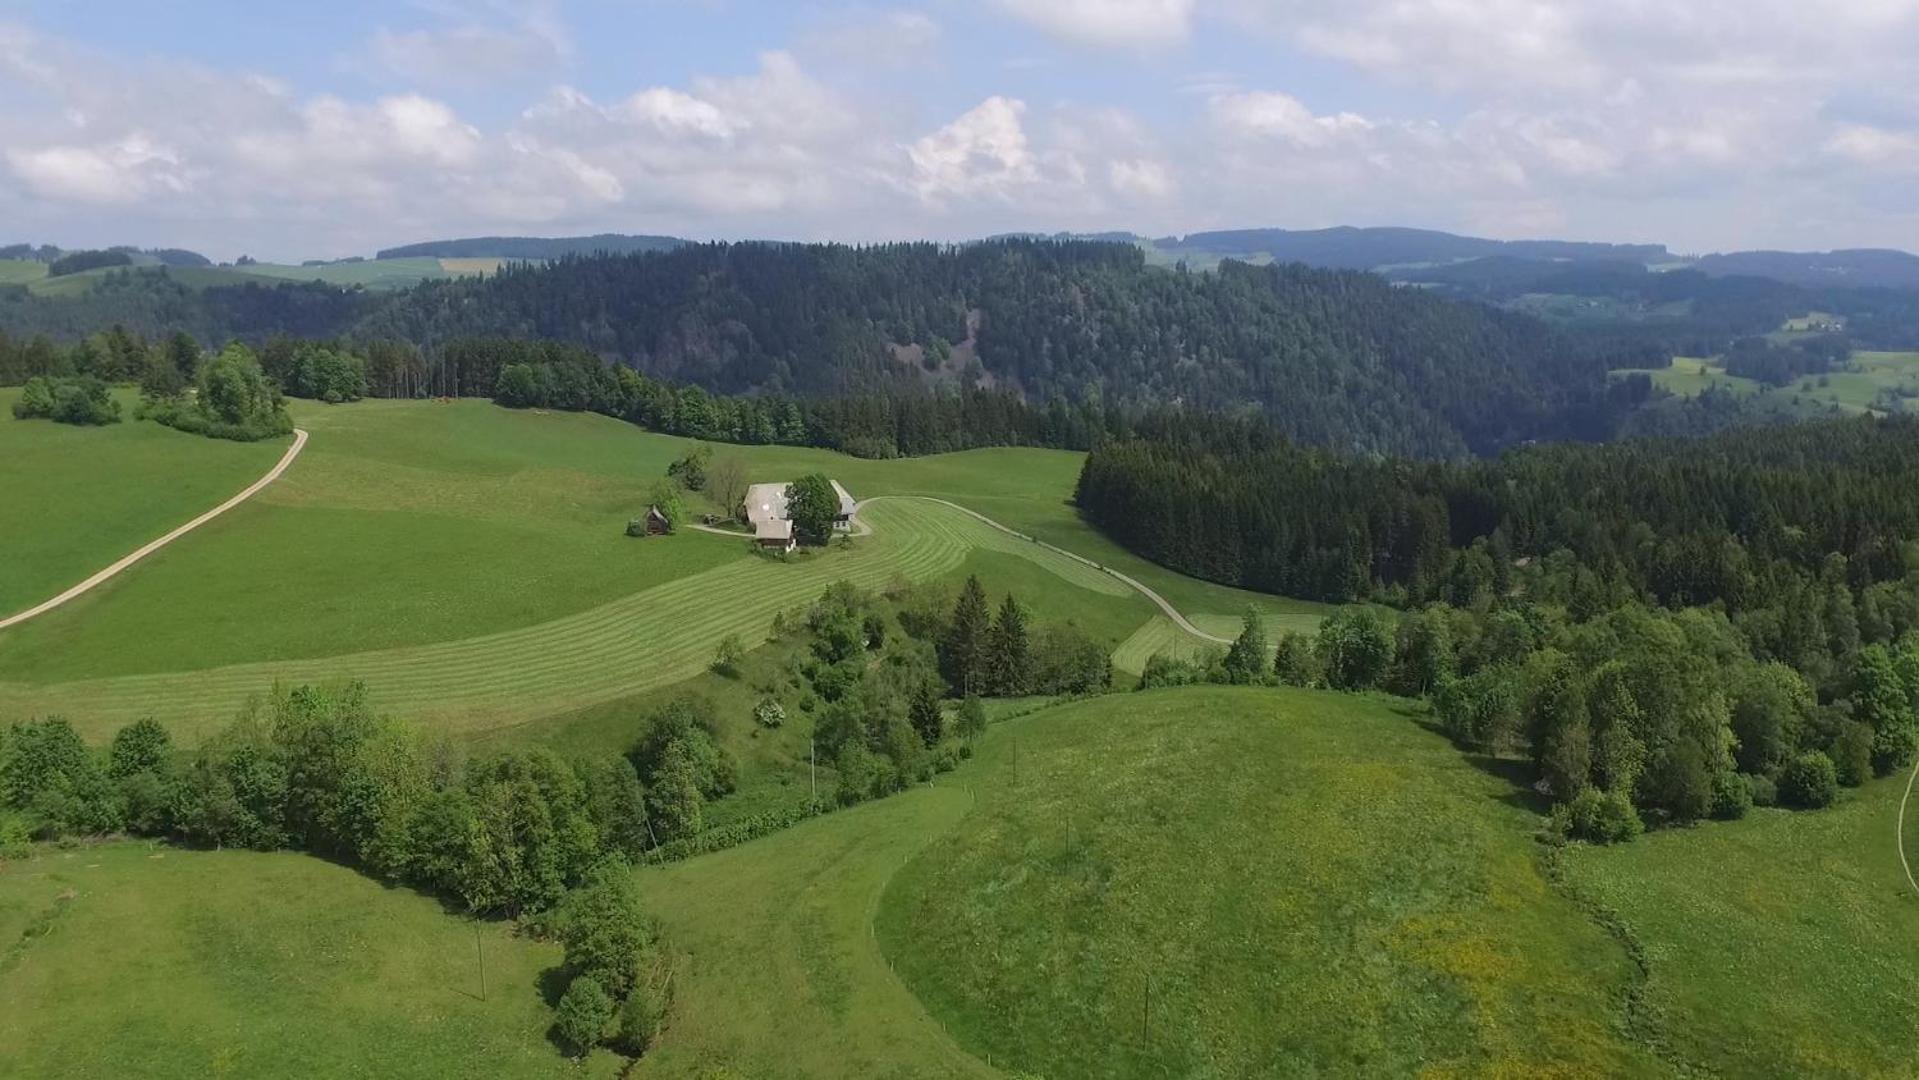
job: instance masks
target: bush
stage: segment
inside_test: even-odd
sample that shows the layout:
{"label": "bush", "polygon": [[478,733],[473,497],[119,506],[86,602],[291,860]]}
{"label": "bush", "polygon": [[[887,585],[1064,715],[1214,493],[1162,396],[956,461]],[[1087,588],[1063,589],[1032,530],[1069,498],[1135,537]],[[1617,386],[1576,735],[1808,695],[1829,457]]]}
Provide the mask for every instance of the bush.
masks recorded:
{"label": "bush", "polygon": [[1857,787],[1873,776],[1872,755],[1874,732],[1870,725],[1856,720],[1848,720],[1842,726],[1829,751],[1837,783],[1847,787]]}
{"label": "bush", "polygon": [[18,419],[42,418],[74,425],[102,425],[121,422],[121,408],[103,381],[89,376],[61,377],[36,376],[27,380],[20,398],[13,406],[13,414]]}
{"label": "bush", "polygon": [[756,705],[753,713],[755,722],[764,728],[775,729],[782,726],[786,718],[785,711],[778,701],[770,697],[763,697]]}
{"label": "bush", "polygon": [[1754,803],[1752,790],[1744,776],[1733,771],[1722,771],[1713,776],[1713,795],[1710,813],[1713,818],[1721,820],[1734,820],[1744,817]]}
{"label": "bush", "polygon": [[744,650],[738,634],[728,634],[722,639],[717,648],[715,656],[709,666],[714,673],[730,678],[738,675],[739,666],[744,656]]}
{"label": "bush", "polygon": [[1789,761],[1782,771],[1777,782],[1779,800],[1786,805],[1807,809],[1821,808],[1829,805],[1837,798],[1838,784],[1834,763],[1826,754],[1816,751],[1805,751]]}
{"label": "bush", "polygon": [[1551,829],[1562,837],[1600,843],[1612,843],[1630,840],[1643,832],[1643,824],[1629,798],[1624,793],[1603,791],[1588,787],[1571,800],[1555,805],[1551,818]]}
{"label": "bush", "polygon": [[554,1027],[562,1042],[573,1050],[575,1055],[582,1057],[601,1042],[614,1015],[615,1003],[598,981],[589,976],[581,976],[573,979],[556,1007]]}
{"label": "bush", "polygon": [[0,862],[25,859],[31,854],[31,838],[30,831],[24,819],[19,816],[0,811]]}
{"label": "bush", "polygon": [[1752,805],[1760,807],[1772,807],[1778,804],[1778,791],[1775,782],[1769,777],[1763,775],[1745,774],[1744,779],[1747,784]]}
{"label": "bush", "polygon": [[638,981],[618,1011],[617,1046],[622,1052],[632,1056],[642,1055],[650,1048],[663,1026],[670,999],[670,980],[662,975],[650,974]]}

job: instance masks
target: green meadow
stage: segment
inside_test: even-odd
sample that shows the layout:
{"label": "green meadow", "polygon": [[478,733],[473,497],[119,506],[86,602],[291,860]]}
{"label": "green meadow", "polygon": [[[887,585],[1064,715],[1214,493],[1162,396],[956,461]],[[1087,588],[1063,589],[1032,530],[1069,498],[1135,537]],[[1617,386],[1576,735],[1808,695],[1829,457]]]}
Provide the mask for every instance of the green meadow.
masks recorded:
{"label": "green meadow", "polygon": [[1728,375],[1717,359],[1676,357],[1668,369],[1615,369],[1613,377],[1645,373],[1658,386],[1678,396],[1691,398],[1713,387],[1743,396],[1761,395],[1780,408],[1803,414],[1835,409],[1846,412],[1886,411],[1885,392],[1905,398],[1919,397],[1919,353],[1855,351],[1845,370],[1836,370],[1822,376],[1808,376],[1776,389],[1749,378]]}
{"label": "green meadow", "polygon": [[[307,265],[256,263],[243,266],[135,266],[134,270],[145,273],[165,273],[172,281],[191,289],[261,284],[318,282],[344,288],[363,288],[376,291],[406,288],[424,281],[493,273],[499,268],[500,259],[439,259],[430,256]],[[104,276],[126,271],[128,267],[104,267],[48,278],[45,264],[22,261],[0,261],[0,284],[26,284],[35,295],[50,297],[72,297],[91,291]]]}
{"label": "green meadow", "polygon": [[966,1048],[1002,1066],[1045,1076],[1450,1075],[1625,1075],[1649,1072],[1653,1059],[1616,1032],[1615,1004],[1635,974],[1625,949],[1547,882],[1532,836],[1538,822],[1504,777],[1463,756],[1387,700],[1270,689],[1187,688],[1063,706],[998,728],[976,764],[960,774],[976,799],[960,823],[905,866],[888,885],[876,924],[881,943],[903,979]]}
{"label": "green meadow", "polygon": [[[1837,806],[1814,813],[1756,809],[1744,820],[1651,834],[1619,848],[1572,848],[1565,857],[1573,887],[1613,912],[1644,951],[1651,971],[1645,992],[1646,1011],[1675,1056],[1704,1075],[1830,1077],[1911,1075],[1919,1034],[1919,898],[1906,881],[1895,840],[1895,825],[1906,777],[1878,780],[1844,795]],[[1919,858],[1919,813],[1908,812],[1908,858]]]}
{"label": "green meadow", "polygon": [[541,975],[559,963],[560,947],[523,938],[506,922],[475,922],[454,916],[433,898],[384,886],[346,868],[302,854],[188,850],[123,841],[71,850],[44,849],[32,859],[0,863],[0,1075],[24,1077],[135,1076],[167,1077],[460,1076],[516,1077],[612,1076],[618,1060],[608,1053],[577,1069],[546,1040],[551,1014],[541,998]]}
{"label": "green meadow", "polygon": [[289,440],[247,444],[201,438],[131,419],[134,394],[118,393],[127,420],[98,428],[84,428],[42,420],[16,420],[11,411],[20,389],[0,389],[0,496],[0,553],[0,617],[51,598],[149,541],[227,500],[264,474],[283,455]]}
{"label": "green meadow", "polygon": [[[783,563],[753,553],[744,540],[694,531],[637,541],[622,534],[669,463],[692,444],[599,416],[508,411],[484,402],[369,401],[346,406],[294,402],[295,421],[312,434],[304,452],[280,480],[245,504],[77,601],[0,635],[0,707],[16,713],[63,712],[95,737],[149,713],[192,733],[219,726],[247,698],[277,681],[364,677],[387,708],[469,732],[516,725],[655,689],[697,674],[725,634],[760,642],[774,614],[804,603],[840,577],[879,587],[900,579],[956,578],[972,572],[1030,599],[1045,594],[1044,619],[1072,619],[1117,648],[1156,615],[1151,604],[1114,576],[988,526],[953,507],[907,495],[951,500],[1142,581],[1222,637],[1251,603],[1277,625],[1313,626],[1325,608],[1186,579],[1124,552],[1084,524],[1069,503],[1080,455],[1005,448],[898,461],[867,461],[800,447],[716,447],[717,454],[739,456],[756,482],[824,470],[871,503],[861,512],[876,534]],[[106,434],[35,425],[21,434],[90,451],[115,437],[154,440],[182,454],[274,455],[275,447],[232,447],[129,421]],[[112,559],[63,540],[18,561],[20,578],[57,591]],[[89,477],[114,465],[68,450],[61,467]],[[28,498],[35,482],[9,472],[0,495]],[[119,526],[136,543],[165,530],[134,522]],[[249,465],[209,506],[268,467]],[[200,477],[206,472],[154,459],[150,468]],[[117,523],[127,503],[106,500],[102,512]]]}

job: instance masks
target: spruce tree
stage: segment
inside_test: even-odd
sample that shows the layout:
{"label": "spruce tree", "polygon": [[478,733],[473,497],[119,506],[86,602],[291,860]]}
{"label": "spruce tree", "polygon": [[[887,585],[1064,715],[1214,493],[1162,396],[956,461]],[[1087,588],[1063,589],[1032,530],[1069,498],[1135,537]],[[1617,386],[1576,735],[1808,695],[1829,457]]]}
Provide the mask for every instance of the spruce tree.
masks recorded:
{"label": "spruce tree", "polygon": [[1032,667],[1025,612],[1010,592],[1005,599],[990,633],[989,650],[990,685],[992,692],[1004,696],[1017,696],[1028,692],[1032,683]]}
{"label": "spruce tree", "polygon": [[969,575],[956,604],[953,616],[939,650],[939,657],[942,674],[957,693],[963,696],[989,691],[986,661],[991,619],[984,590],[976,576]]}
{"label": "spruce tree", "polygon": [[929,676],[918,685],[909,704],[909,721],[927,747],[935,746],[942,739],[944,728],[944,719],[940,704],[938,686]]}

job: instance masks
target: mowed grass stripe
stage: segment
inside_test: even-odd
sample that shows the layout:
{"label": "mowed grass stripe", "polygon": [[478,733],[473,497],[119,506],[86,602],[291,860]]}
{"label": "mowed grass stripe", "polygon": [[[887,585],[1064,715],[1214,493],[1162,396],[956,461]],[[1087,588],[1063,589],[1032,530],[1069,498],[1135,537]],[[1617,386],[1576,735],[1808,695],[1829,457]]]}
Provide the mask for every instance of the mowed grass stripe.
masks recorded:
{"label": "mowed grass stripe", "polygon": [[1019,554],[1076,586],[1107,592],[1126,588],[1105,573],[988,527],[960,512],[928,501],[886,500],[862,511],[877,532],[848,551],[834,550],[807,562],[785,564],[749,558],[649,589],[576,615],[535,626],[458,641],[320,659],[240,665],[212,670],[112,678],[43,686],[0,684],[0,710],[12,715],[64,714],[91,738],[102,739],[127,722],[149,715],[192,740],[224,724],[247,699],[278,683],[360,678],[369,684],[382,708],[464,731],[503,726],[667,684],[699,672],[728,633],[753,641],[765,634],[775,613],[808,603],[835,579],[875,589],[896,579],[923,580],[955,569],[971,549],[981,547]]}

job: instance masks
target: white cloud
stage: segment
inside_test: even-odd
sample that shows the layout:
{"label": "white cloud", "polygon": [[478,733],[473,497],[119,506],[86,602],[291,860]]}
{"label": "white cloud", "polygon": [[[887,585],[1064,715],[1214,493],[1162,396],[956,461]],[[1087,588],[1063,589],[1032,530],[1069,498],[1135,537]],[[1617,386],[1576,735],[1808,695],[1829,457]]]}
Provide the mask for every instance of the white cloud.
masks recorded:
{"label": "white cloud", "polygon": [[1168,166],[1164,162],[1148,159],[1112,161],[1109,166],[1109,181],[1114,189],[1122,194],[1150,200],[1166,200],[1175,193],[1177,185]]}
{"label": "white cloud", "polygon": [[1045,32],[1079,44],[1134,49],[1154,49],[1183,42],[1191,32],[1196,0],[993,0],[999,8]]}
{"label": "white cloud", "polygon": [[8,149],[7,162],[33,192],[44,197],[88,203],[130,203],[159,188],[179,191],[187,188],[187,180],[175,170],[179,160],[169,149],[155,144],[137,132],[116,142],[94,146],[54,145],[31,149]]}
{"label": "white cloud", "polygon": [[1020,120],[1026,108],[1022,101],[995,96],[984,101],[945,126],[913,143],[907,152],[914,169],[913,187],[923,198],[935,202],[949,197],[988,194],[1004,197],[1038,179],[1038,167]]}
{"label": "white cloud", "polygon": [[1209,104],[1214,120],[1225,128],[1244,134],[1282,139],[1303,147],[1324,147],[1345,136],[1363,135],[1375,126],[1364,117],[1351,113],[1317,116],[1296,98],[1280,92],[1252,92],[1216,95]]}

